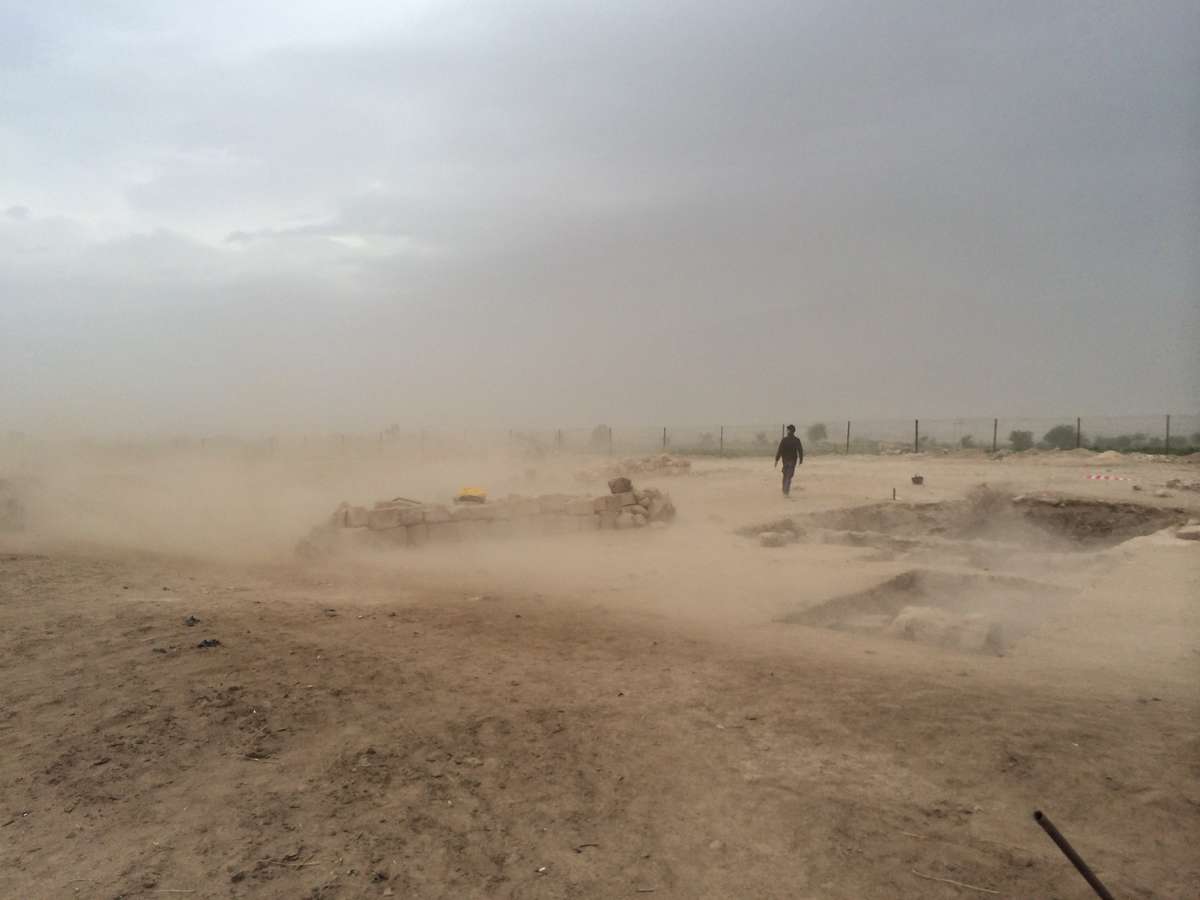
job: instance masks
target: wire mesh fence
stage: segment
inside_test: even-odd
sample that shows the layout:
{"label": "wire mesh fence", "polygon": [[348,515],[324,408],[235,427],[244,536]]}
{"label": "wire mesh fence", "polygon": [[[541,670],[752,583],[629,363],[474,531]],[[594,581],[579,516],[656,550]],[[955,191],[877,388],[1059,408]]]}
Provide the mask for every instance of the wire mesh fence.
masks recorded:
{"label": "wire mesh fence", "polygon": [[[641,456],[659,453],[732,457],[773,455],[784,432],[785,423],[713,424],[534,428],[404,428],[396,425],[373,433],[280,434],[257,437],[219,435],[146,439],[76,441],[72,446],[95,453],[149,458],[183,452],[238,454],[249,460],[283,454],[327,458],[381,455],[414,462],[468,454],[482,459],[508,457],[539,458],[555,455]],[[807,454],[890,454],[939,450],[1013,451],[1085,448],[1102,451],[1185,454],[1200,451],[1200,414],[1136,416],[976,417],[918,419],[824,419],[795,422]],[[0,446],[8,456],[47,453],[64,445],[11,433],[0,437]]]}

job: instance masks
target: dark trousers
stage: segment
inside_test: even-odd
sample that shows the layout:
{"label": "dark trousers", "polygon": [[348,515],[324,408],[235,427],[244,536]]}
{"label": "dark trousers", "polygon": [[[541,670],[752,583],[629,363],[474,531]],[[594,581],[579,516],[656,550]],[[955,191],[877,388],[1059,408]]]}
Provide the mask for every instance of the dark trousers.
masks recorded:
{"label": "dark trousers", "polygon": [[790,490],[796,467],[796,462],[789,463],[785,461],[782,466],[782,489],[785,496],[790,495]]}

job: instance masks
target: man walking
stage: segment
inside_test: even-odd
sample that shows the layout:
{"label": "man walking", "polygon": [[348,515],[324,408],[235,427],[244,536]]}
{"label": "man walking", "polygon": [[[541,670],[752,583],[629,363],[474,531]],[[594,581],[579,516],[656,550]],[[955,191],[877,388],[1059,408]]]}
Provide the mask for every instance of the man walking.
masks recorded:
{"label": "man walking", "polygon": [[790,490],[796,466],[803,463],[803,447],[800,440],[795,434],[795,425],[787,425],[787,435],[780,442],[775,459],[775,464],[783,463],[782,474],[782,489],[785,497],[790,497]]}

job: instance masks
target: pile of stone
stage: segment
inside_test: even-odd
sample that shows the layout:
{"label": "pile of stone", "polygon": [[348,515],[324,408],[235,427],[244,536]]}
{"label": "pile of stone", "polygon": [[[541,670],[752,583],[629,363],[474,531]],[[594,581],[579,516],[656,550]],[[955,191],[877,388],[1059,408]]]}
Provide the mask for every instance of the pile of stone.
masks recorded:
{"label": "pile of stone", "polygon": [[669,497],[656,489],[636,490],[628,477],[618,477],[608,481],[611,494],[593,499],[593,507],[600,528],[615,528],[620,529],[642,527],[654,524],[664,524],[674,518],[675,508]]}
{"label": "pile of stone", "polygon": [[635,490],[628,478],[616,478],[609,482],[610,494],[598,497],[548,494],[536,497],[513,495],[499,501],[455,503],[451,506],[424,503],[402,498],[377,503],[371,508],[341,503],[326,523],[316,528],[296,549],[303,555],[317,555],[338,549],[404,547],[447,542],[563,534],[604,529],[628,529],[651,526],[661,527],[675,517],[675,508],[669,496],[657,489]]}

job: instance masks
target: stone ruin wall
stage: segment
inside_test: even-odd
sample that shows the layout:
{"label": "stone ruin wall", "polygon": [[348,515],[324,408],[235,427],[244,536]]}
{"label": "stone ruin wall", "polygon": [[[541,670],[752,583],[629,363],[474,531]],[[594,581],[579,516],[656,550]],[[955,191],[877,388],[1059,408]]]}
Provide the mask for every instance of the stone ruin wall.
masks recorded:
{"label": "stone ruin wall", "polygon": [[514,495],[494,502],[457,502],[451,505],[426,504],[400,498],[376,503],[373,508],[341,504],[325,525],[319,527],[297,548],[303,555],[350,546],[377,548],[421,546],[425,544],[565,534],[610,529],[633,529],[665,526],[675,515],[675,508],[668,495],[656,489],[637,490],[625,477],[611,480],[609,493],[598,497],[552,494],[530,497]]}

